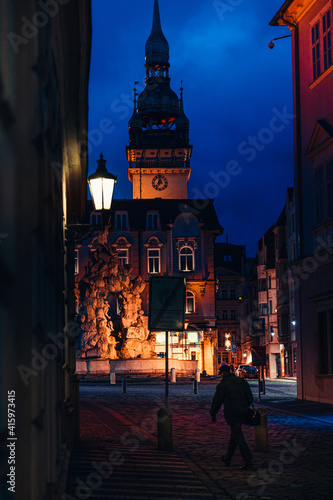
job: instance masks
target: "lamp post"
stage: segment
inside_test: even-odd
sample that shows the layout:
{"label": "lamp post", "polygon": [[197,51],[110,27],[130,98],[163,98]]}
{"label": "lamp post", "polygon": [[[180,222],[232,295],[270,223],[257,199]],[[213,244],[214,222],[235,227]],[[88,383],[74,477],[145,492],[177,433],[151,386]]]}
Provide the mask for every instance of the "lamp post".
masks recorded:
{"label": "lamp post", "polygon": [[96,211],[102,211],[102,224],[104,224],[104,211],[110,209],[112,201],[113,196],[114,186],[117,181],[117,177],[111,173],[108,172],[105,165],[106,161],[101,153],[99,161],[97,159],[98,166],[96,172],[88,177],[89,186],[91,193],[94,206]]}
{"label": "lamp post", "polygon": [[185,360],[189,359],[187,357],[187,341],[186,343],[187,337],[187,329],[189,324],[190,323],[186,322],[184,324],[184,335],[185,347],[183,355],[185,354]]}
{"label": "lamp post", "polygon": [[[114,186],[117,181],[117,177],[114,175],[108,172],[105,166],[106,161],[101,153],[99,161],[97,159],[98,166],[96,172],[87,178],[95,210],[102,212],[102,227],[104,224],[104,214],[105,210],[110,210],[114,191]],[[75,223],[77,224],[70,224],[66,225],[66,235],[67,245],[70,242],[76,244],[85,239],[96,231],[97,227],[92,227],[91,223],[85,224]]]}

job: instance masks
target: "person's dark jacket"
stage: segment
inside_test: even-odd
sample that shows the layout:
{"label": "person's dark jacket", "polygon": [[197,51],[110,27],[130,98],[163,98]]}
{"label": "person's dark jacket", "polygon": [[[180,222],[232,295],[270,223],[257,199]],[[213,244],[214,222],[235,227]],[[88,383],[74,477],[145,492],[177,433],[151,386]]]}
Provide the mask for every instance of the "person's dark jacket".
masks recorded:
{"label": "person's dark jacket", "polygon": [[222,381],[218,384],[212,403],[210,412],[212,417],[215,417],[223,403],[224,407],[224,416],[228,426],[238,422],[243,423],[247,413],[247,410],[253,401],[253,397],[250,386],[247,381],[240,377],[238,377],[233,373],[228,373],[223,376]]}

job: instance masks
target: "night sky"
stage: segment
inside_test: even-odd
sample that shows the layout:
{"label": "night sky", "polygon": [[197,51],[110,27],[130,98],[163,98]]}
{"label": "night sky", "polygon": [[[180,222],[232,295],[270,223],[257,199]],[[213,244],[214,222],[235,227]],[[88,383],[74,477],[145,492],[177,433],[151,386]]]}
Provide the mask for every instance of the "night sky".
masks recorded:
{"label": "night sky", "polygon": [[[178,94],[183,79],[185,112],[190,120],[190,141],[193,146],[192,173],[188,187],[188,198],[215,198],[215,205],[224,233],[217,241],[225,241],[227,233],[230,243],[247,245],[247,256],[255,256],[257,241],[276,221],[286,201],[286,188],[293,186],[293,136],[291,38],[277,40],[273,51],[268,48],[269,41],[273,38],[291,34],[287,28],[272,27],[268,24],[283,3],[283,0],[219,0],[159,0],[162,28],[170,47],[170,66],[171,88]],[[144,87],[144,48],[152,26],[154,0],[92,0],[93,36],[90,82],[89,151],[89,174],[96,170],[98,157],[102,151],[107,161],[107,169],[118,176],[114,198],[132,198],[132,185],[128,179],[125,148],[128,143],[128,121],[133,111],[133,82],[138,81],[137,89],[141,92]]]}

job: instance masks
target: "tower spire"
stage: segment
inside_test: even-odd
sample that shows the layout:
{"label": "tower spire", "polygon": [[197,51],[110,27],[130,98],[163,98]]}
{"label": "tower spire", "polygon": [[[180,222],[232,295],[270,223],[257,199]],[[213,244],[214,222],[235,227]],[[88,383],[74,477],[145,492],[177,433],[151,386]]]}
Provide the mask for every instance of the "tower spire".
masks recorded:
{"label": "tower spire", "polygon": [[159,7],[159,3],[158,0],[154,0],[154,8],[152,29],[149,37],[146,43],[145,49],[146,63],[146,67],[156,66],[157,65],[161,67],[169,67],[169,45],[162,31]]}
{"label": "tower spire", "polygon": [[162,32],[161,22],[160,17],[159,4],[158,0],[155,0],[154,3],[153,23],[152,31],[154,32],[158,32],[160,31]]}

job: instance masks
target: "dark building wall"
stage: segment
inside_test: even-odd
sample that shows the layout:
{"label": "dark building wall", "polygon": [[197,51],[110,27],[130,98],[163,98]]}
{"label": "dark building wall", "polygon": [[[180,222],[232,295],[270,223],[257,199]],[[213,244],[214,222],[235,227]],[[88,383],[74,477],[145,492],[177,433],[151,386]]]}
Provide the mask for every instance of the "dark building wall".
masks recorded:
{"label": "dark building wall", "polygon": [[[81,218],[85,193],[86,161],[80,150],[81,133],[87,126],[87,95],[90,48],[90,5],[89,1],[56,3],[57,12],[51,16],[41,9],[41,2],[20,0],[13,2],[5,1],[1,3],[0,136],[0,234],[5,235],[1,240],[0,334],[2,348],[0,354],[2,429],[6,434],[7,391],[15,391],[17,444],[16,457],[16,499],[31,500],[53,499],[60,480],[60,473],[65,456],[78,432],[78,413],[75,386],[72,340],[68,333],[69,323],[75,312],[69,308],[74,305],[68,279],[72,271],[73,257],[64,239],[64,222]],[[63,337],[68,337],[69,342],[64,348]],[[1,498],[7,498],[5,490],[1,490]],[[24,19],[31,23],[29,30]],[[1,472],[8,472],[4,467]]]}

